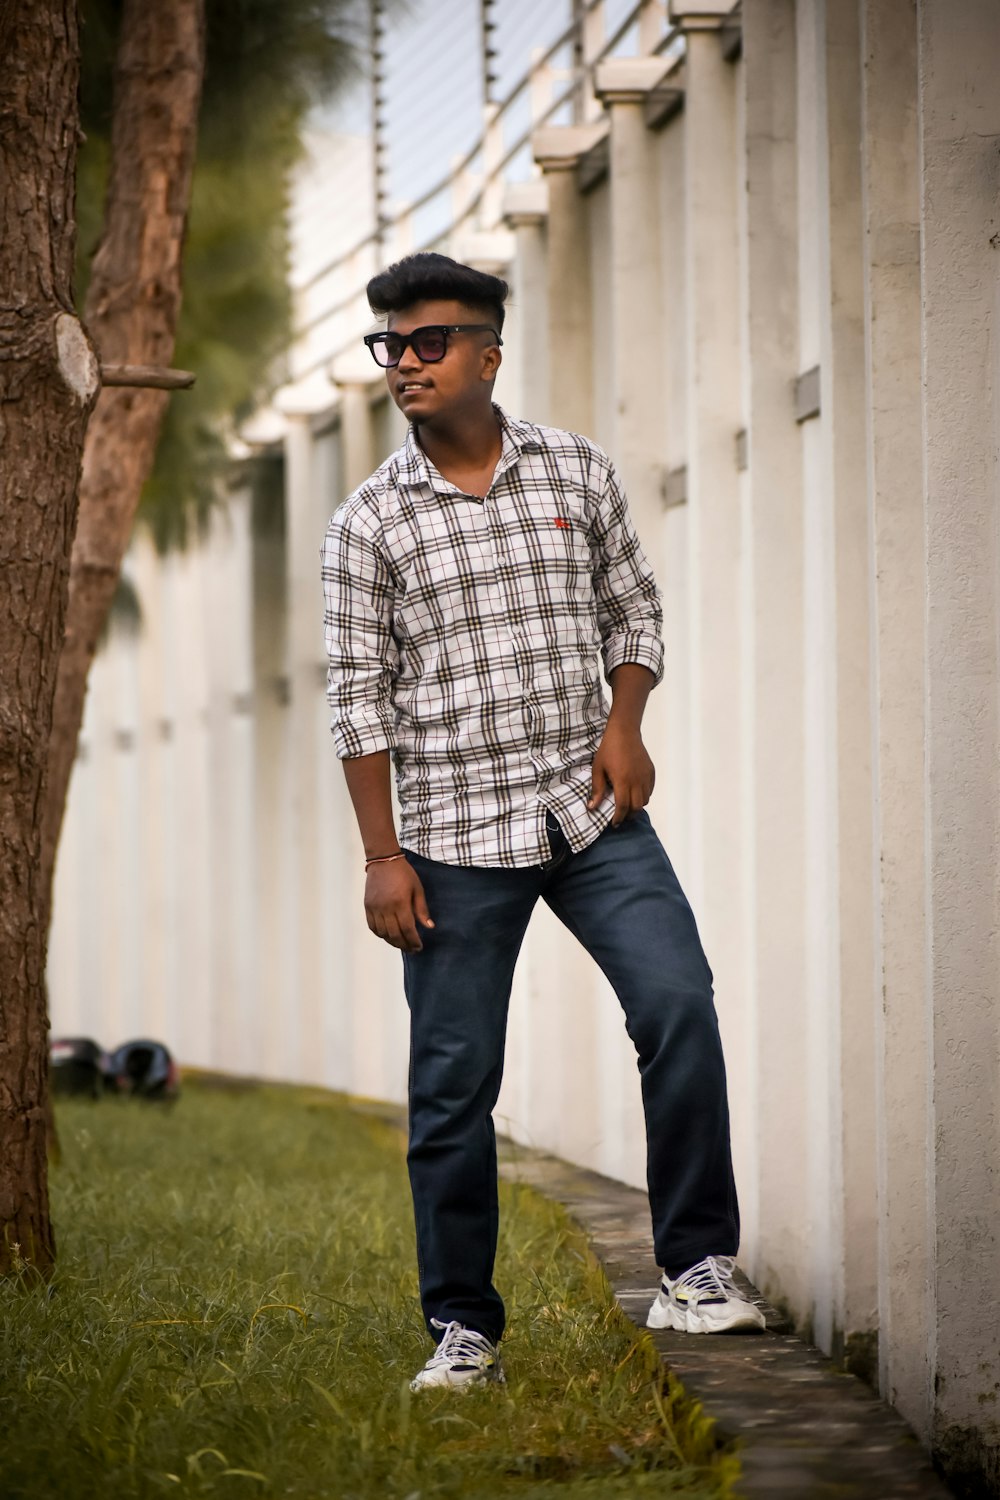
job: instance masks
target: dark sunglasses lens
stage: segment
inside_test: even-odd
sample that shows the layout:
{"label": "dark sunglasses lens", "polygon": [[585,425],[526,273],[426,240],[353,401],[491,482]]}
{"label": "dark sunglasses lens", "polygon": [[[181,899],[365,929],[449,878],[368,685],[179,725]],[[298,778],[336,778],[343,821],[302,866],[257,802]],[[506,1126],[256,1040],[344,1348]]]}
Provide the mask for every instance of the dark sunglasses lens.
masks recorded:
{"label": "dark sunglasses lens", "polygon": [[418,332],[413,341],[415,351],[420,359],[428,362],[432,362],[442,359],[446,350],[446,335],[441,329],[433,328]]}

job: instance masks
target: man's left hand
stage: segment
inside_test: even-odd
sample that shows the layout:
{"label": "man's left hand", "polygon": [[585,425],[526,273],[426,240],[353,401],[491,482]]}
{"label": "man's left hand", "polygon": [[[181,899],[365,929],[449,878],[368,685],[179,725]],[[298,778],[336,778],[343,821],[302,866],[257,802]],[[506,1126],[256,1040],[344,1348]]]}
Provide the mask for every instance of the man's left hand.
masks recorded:
{"label": "man's left hand", "polygon": [[595,810],[611,790],[616,804],[611,826],[616,827],[645,807],[651,797],[655,781],[655,770],[638,730],[618,727],[612,718],[608,722],[592,766],[592,794],[587,805],[589,810]]}

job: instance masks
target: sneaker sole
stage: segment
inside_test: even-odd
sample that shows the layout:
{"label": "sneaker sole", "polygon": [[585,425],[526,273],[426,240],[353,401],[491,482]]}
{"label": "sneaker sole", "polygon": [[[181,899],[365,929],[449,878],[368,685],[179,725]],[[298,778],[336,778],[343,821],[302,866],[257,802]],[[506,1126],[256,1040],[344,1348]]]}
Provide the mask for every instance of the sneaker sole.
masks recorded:
{"label": "sneaker sole", "polygon": [[410,1382],[410,1391],[416,1393],[423,1390],[436,1390],[445,1389],[461,1391],[493,1385],[506,1385],[504,1369],[500,1368],[490,1373],[476,1372],[463,1379],[453,1379],[446,1373],[444,1379],[422,1380],[419,1375]]}
{"label": "sneaker sole", "polygon": [[417,1393],[427,1390],[449,1390],[457,1392],[464,1392],[474,1389],[482,1389],[489,1386],[502,1385],[506,1384],[505,1377],[501,1376],[497,1377],[477,1377],[459,1382],[450,1380],[421,1382],[416,1380],[410,1382],[410,1392]]}
{"label": "sneaker sole", "polygon": [[669,1303],[665,1303],[658,1297],[651,1306],[645,1325],[653,1329],[670,1329],[678,1332],[692,1334],[708,1334],[755,1330],[760,1331],[766,1328],[765,1319],[757,1308],[746,1312],[735,1312],[725,1319],[698,1315],[689,1309],[682,1310]]}

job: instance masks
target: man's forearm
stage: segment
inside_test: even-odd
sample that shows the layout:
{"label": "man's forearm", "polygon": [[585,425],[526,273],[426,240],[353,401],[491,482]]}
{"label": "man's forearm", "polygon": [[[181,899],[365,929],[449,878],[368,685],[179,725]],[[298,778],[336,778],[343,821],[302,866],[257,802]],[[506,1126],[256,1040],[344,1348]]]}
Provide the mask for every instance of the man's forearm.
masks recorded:
{"label": "man's forearm", "polygon": [[387,749],[365,756],[346,759],[342,762],[349,791],[367,859],[394,852],[399,847],[392,808],[390,754]]}
{"label": "man's forearm", "polygon": [[623,662],[612,671],[609,678],[612,691],[612,705],[609,717],[623,728],[639,731],[647,700],[656,680],[652,671],[639,663]]}

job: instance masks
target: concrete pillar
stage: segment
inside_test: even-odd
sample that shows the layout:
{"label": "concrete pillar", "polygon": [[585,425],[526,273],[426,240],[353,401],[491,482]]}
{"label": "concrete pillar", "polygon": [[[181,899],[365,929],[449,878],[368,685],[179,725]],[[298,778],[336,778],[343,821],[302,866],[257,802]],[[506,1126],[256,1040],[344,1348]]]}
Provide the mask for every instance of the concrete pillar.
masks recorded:
{"label": "concrete pillar", "polygon": [[173,923],[173,886],[168,855],[178,814],[172,798],[174,742],[176,731],[175,705],[170,695],[166,664],[171,623],[167,618],[167,596],[164,559],[159,557],[149,535],[140,528],[129,549],[135,566],[135,582],[142,612],[142,623],[137,645],[139,656],[139,754],[143,815],[145,906],[141,980],[144,1028],[176,1050],[178,1042],[171,1025],[176,996],[176,935]]}
{"label": "concrete pillar", "polygon": [[141,972],[141,949],[144,929],[145,879],[143,816],[138,749],[140,726],[136,641],[129,626],[113,625],[103,651],[108,658],[111,719],[111,772],[114,790],[114,807],[108,822],[115,852],[106,876],[108,883],[108,910],[116,929],[112,940],[114,977],[110,987],[116,998],[118,1039],[137,1035],[142,1027]]}
{"label": "concrete pillar", "polygon": [[877,1007],[878,1274],[879,1387],[926,1440],[931,1431],[929,1175],[931,1140],[930,1097],[930,1040],[925,999],[927,988],[924,783],[925,583],[920,323],[920,188],[918,155],[916,10],[912,0],[866,0],[862,7],[863,103],[862,158],[865,222],[866,326],[870,529],[873,543],[876,797],[879,865],[876,971],[881,980],[882,1005]]}
{"label": "concrete pillar", "polygon": [[997,1170],[997,1100],[1000,1095],[1000,928],[997,921],[998,777],[998,640],[997,446],[1000,441],[997,262],[1000,227],[997,211],[1000,111],[995,72],[1000,51],[1000,8],[988,0],[920,0],[918,40],[919,116],[922,177],[923,406],[927,589],[926,774],[929,1001],[933,1031],[934,1197],[935,1205],[933,1375],[937,1397],[934,1434],[941,1456],[959,1472],[1000,1475],[997,1411],[1000,1371],[996,1318],[1000,1297],[1000,1176]]}
{"label": "concrete pillar", "polygon": [[[351,1009],[351,1090],[375,1097],[398,1098],[406,1078],[395,1076],[393,1039],[406,1031],[400,956],[368,931],[364,915],[364,852],[339,765],[334,770],[341,783],[340,804],[342,815],[339,832],[345,869],[343,895],[352,937],[343,967],[344,999]],[[367,387],[356,381],[341,384],[340,428],[342,447],[342,479],[345,497],[363,483],[376,466],[374,425]]]}
{"label": "concrete pillar", "polygon": [[719,1014],[731,1055],[741,1026],[746,960],[743,911],[740,710],[740,601],[741,581],[739,490],[734,439],[743,422],[740,381],[735,80],[713,29],[718,19],[675,9],[673,17],[687,32],[686,90],[684,119],[687,396],[687,516],[690,666],[690,893],[715,975]]}
{"label": "concrete pillar", "polygon": [[204,592],[197,556],[172,555],[165,560],[165,674],[169,687],[174,729],[167,786],[167,804],[170,820],[165,839],[172,907],[172,1029],[180,1059],[203,1066],[208,1063],[209,1026],[207,1020],[212,1004],[210,959],[214,922],[205,833],[209,823],[207,733],[207,690],[203,636]]}
{"label": "concrete pillar", "polygon": [[209,767],[211,820],[211,874],[215,917],[212,951],[211,1065],[248,1075],[259,1071],[260,1063],[253,1049],[258,1005],[254,876],[255,842],[253,783],[252,544],[251,496],[245,488],[230,493],[226,507],[215,514],[205,549],[211,572],[205,638],[211,691],[209,705]]}
{"label": "concrete pillar", "polygon": [[501,219],[504,188],[501,166],[504,153],[504,124],[496,104],[492,103],[486,106],[484,121],[483,142],[483,187],[478,219],[485,229],[493,229]]}
{"label": "concrete pillar", "polygon": [[691,867],[690,798],[690,613],[688,593],[688,507],[682,493],[687,459],[687,377],[684,152],[684,117],[681,111],[657,135],[661,187],[659,209],[665,291],[661,298],[661,333],[664,357],[664,456],[668,478],[664,482],[666,505],[657,571],[663,595],[665,660],[663,681],[652,701],[663,765],[657,790],[657,821],[683,885]]}
{"label": "concrete pillar", "polygon": [[[876,1320],[875,1012],[878,1001],[874,970],[874,889],[870,576],[867,500],[863,253],[860,162],[861,54],[857,6],[819,6],[821,62],[816,94],[821,103],[819,172],[823,314],[820,327],[821,412],[820,433],[829,509],[823,530],[832,548],[830,617],[823,642],[834,649],[827,684],[830,742],[815,748],[830,770],[821,774],[833,799],[813,849],[816,864],[826,865],[809,918],[807,983],[824,1011],[830,998],[837,1000],[834,1012],[813,1012],[817,1025],[813,1040],[816,1071],[827,1068],[828,1107],[813,1118],[819,1169],[811,1171],[814,1207],[814,1329],[823,1346],[865,1363],[865,1344]],[[831,931],[838,933],[833,952],[823,951]],[[826,1244],[836,1247],[837,1265],[830,1267]],[[831,974],[839,981],[839,996],[829,983]],[[829,1189],[820,1185],[828,1165]]]}
{"label": "concrete pillar", "polygon": [[516,338],[514,348],[508,351],[506,363],[513,357],[517,361],[519,398],[518,414],[532,421],[544,424],[548,421],[550,353],[547,335],[548,320],[547,237],[548,196],[546,182],[534,180],[509,186],[504,199],[504,222],[514,234],[515,244],[511,302],[505,325]]}
{"label": "concrete pillar", "polygon": [[545,174],[549,204],[547,272],[548,338],[550,367],[549,420],[554,426],[589,435],[593,432],[591,279],[586,205],[577,189],[575,170],[581,155],[603,137],[605,126],[542,127],[532,137],[534,156]]}
{"label": "concrete pillar", "polygon": [[323,834],[316,817],[318,761],[329,749],[315,734],[315,700],[322,693],[321,593],[316,560],[322,533],[315,485],[314,444],[308,416],[290,416],[285,445],[285,488],[287,600],[286,671],[290,697],[285,714],[286,762],[285,810],[290,824],[283,842],[290,863],[285,875],[288,951],[282,1007],[296,1018],[290,1039],[295,1076],[319,1082],[322,1024],[320,1011],[323,920],[319,899],[319,842]]}
{"label": "concrete pillar", "polygon": [[[316,812],[318,864],[317,881],[321,943],[320,973],[320,1030],[317,1071],[329,1087],[348,1089],[352,1087],[352,997],[349,979],[353,944],[367,936],[362,916],[344,896],[351,872],[347,853],[352,815],[341,766],[336,757],[330,729],[330,712],[326,697],[327,664],[322,650],[321,603],[314,622],[316,629],[312,647],[318,664],[311,701],[312,722],[309,730],[317,746]],[[328,517],[344,497],[341,432],[338,425],[316,438],[313,455],[313,486],[320,518],[317,548],[321,543]]]}
{"label": "concrete pillar", "polygon": [[662,265],[658,211],[659,181],[657,144],[645,123],[642,106],[650,89],[664,74],[663,62],[655,58],[607,60],[595,69],[595,90],[610,115],[610,261],[611,367],[615,412],[612,452],[623,478],[638,531],[647,548],[655,548],[661,528],[665,450],[664,357],[660,328]]}
{"label": "concrete pillar", "polygon": [[366,480],[377,465],[374,425],[372,421],[369,394],[370,386],[359,380],[338,382],[340,393],[340,422],[344,495],[336,497],[337,501],[344,498]]}
{"label": "concrete pillar", "polygon": [[653,52],[666,30],[666,8],[664,0],[643,0],[639,18],[639,51],[644,54]]}
{"label": "concrete pillar", "polygon": [[253,816],[255,835],[254,882],[257,963],[253,1047],[261,1076],[290,1077],[291,1055],[287,1046],[282,999],[286,989],[284,965],[286,953],[283,842],[287,825],[284,764],[287,742],[284,724],[289,694],[286,672],[287,589],[286,524],[283,512],[256,526],[253,536],[252,588],[253,706]]}
{"label": "concrete pillar", "polygon": [[[607,242],[606,343],[595,340],[594,362],[606,365],[610,378],[607,407],[611,415],[608,446],[624,483],[636,529],[662,586],[661,550],[665,532],[663,498],[666,464],[665,343],[662,331],[663,254],[660,237],[660,143],[646,125],[642,107],[651,88],[663,78],[665,67],[660,58],[609,59],[595,68],[595,91],[609,115],[609,185],[593,194],[595,214],[598,210],[598,192],[610,194],[606,207]],[[621,1058],[616,1092],[607,1098],[608,1117],[618,1125],[613,1171],[641,1182],[642,1161],[635,1153],[645,1134],[638,1108],[634,1059],[627,1048]],[[668,764],[665,725],[656,696],[652,701],[644,725],[644,737],[655,765],[663,772]],[[610,997],[601,996],[601,1024],[620,1030],[620,1017]],[[663,835],[662,792],[652,798],[649,811]],[[614,1081],[601,1079],[601,1088],[614,1087]],[[609,1036],[602,1045],[602,1056],[612,1044]]]}
{"label": "concrete pillar", "polygon": [[579,7],[579,34],[578,38],[579,74],[580,81],[575,101],[575,123],[580,124],[590,123],[600,118],[601,105],[593,89],[593,66],[605,46],[607,34],[606,0],[594,0]]}
{"label": "concrete pillar", "polygon": [[798,361],[798,230],[795,0],[757,0],[743,15],[745,209],[746,429],[749,499],[748,718],[751,759],[748,816],[750,874],[747,964],[748,1121],[755,1139],[753,1174],[745,1173],[747,1261],[754,1275],[802,1309],[807,1306],[803,1205],[807,1195],[808,1159],[804,1129],[810,1083],[806,1066],[804,1013],[797,1000],[805,990],[803,726],[804,722],[803,603],[803,505],[800,441],[793,419],[791,375]]}

